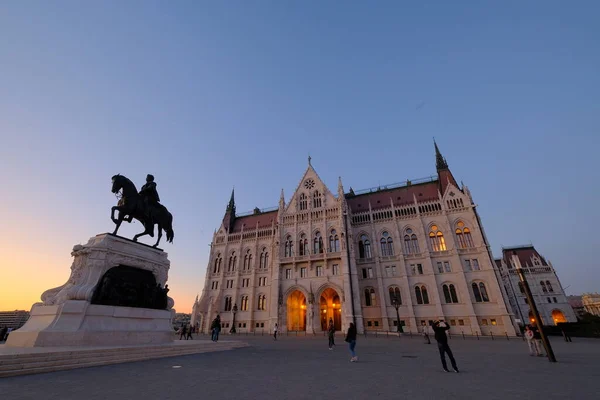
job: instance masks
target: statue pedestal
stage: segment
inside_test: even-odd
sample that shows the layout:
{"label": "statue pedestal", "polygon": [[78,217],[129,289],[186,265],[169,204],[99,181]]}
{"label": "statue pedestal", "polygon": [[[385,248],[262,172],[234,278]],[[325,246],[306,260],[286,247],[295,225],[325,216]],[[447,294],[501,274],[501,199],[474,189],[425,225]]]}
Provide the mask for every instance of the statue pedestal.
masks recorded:
{"label": "statue pedestal", "polygon": [[[86,245],[75,245],[71,254],[74,258],[69,279],[64,285],[44,292],[41,297],[42,303],[33,304],[30,318],[24,326],[9,335],[6,346],[19,347],[77,346],[127,345],[140,344],[156,344],[172,342],[174,338],[172,323],[174,301],[155,285],[166,286],[170,263],[165,252],[124,238],[107,234],[100,234],[90,239]],[[141,282],[131,276],[143,276],[145,281]],[[117,274],[123,271],[127,274]]]}

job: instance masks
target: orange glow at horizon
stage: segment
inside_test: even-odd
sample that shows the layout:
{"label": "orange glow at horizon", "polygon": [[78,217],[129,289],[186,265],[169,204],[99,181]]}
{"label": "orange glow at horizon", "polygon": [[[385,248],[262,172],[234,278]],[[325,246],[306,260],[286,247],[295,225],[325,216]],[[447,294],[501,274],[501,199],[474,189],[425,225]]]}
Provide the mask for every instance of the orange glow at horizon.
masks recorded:
{"label": "orange glow at horizon", "polygon": [[[0,270],[2,274],[0,281],[0,311],[26,310],[30,311],[34,303],[41,302],[41,295],[46,290],[61,286],[66,283],[69,278],[72,259],[69,245],[60,252],[63,256],[58,256],[54,245],[49,242],[34,245],[24,245],[12,240],[12,244],[5,242],[0,249],[2,256],[0,260]],[[174,299],[176,313],[190,313],[196,295],[195,288],[201,287],[194,284],[192,288],[183,276],[179,279],[171,274],[167,283],[170,289],[169,296]]]}

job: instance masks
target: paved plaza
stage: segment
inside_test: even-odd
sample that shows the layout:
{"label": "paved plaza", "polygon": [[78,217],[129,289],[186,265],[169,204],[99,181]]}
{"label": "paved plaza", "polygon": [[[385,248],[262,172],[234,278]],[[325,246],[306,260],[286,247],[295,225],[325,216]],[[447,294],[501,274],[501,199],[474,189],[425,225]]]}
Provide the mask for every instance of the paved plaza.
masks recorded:
{"label": "paved plaza", "polygon": [[526,343],[519,339],[503,340],[451,338],[450,344],[458,363],[461,373],[447,373],[442,370],[436,344],[425,345],[420,337],[359,338],[356,348],[360,362],[350,363],[348,350],[341,337],[336,338],[338,347],[329,352],[326,337],[282,337],[276,342],[266,336],[241,336],[237,338],[247,342],[252,346],[238,350],[194,355],[115,365],[1,379],[0,392],[6,399],[148,399],[189,399],[193,398],[236,399],[365,399],[374,397],[420,399],[597,399],[600,388],[600,340],[575,338],[573,343],[566,343],[558,338],[551,338],[559,363],[549,363],[546,358],[529,357]]}

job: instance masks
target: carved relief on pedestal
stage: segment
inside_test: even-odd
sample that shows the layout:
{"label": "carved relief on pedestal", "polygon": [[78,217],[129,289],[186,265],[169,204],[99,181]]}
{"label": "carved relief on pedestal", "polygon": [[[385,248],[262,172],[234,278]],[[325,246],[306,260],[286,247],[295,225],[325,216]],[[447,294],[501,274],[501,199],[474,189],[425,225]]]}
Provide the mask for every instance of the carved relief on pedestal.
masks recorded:
{"label": "carved relief on pedestal", "polygon": [[[47,290],[41,296],[44,305],[59,305],[68,300],[82,300],[91,301],[95,289],[106,272],[112,268],[122,265],[147,270],[152,272],[158,284],[164,287],[168,278],[168,272],[170,264],[164,253],[158,253],[154,250],[150,250],[122,239],[107,235],[98,235],[90,240],[86,245],[75,245],[71,254],[74,258],[69,278],[65,284],[59,287]],[[169,297],[167,302],[169,310],[175,305],[173,299]],[[156,260],[150,260],[151,256]]]}

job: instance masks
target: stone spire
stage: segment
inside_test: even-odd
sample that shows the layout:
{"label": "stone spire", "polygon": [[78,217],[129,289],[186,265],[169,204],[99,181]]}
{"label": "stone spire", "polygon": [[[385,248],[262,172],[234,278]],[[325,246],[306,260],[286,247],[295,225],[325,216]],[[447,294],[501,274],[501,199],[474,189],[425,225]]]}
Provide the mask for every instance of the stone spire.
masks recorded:
{"label": "stone spire", "polygon": [[434,144],[436,156],[436,168],[438,176],[439,184],[439,190],[443,197],[446,193],[446,189],[451,185],[455,186],[458,190],[458,185],[452,173],[449,168],[445,158],[442,155],[434,138]]}
{"label": "stone spire", "polygon": [[341,176],[338,179],[338,196],[341,198],[345,197],[344,196],[344,191]]}
{"label": "stone spire", "polygon": [[284,189],[282,187],[279,202],[279,209],[282,210],[284,209],[285,205]]}
{"label": "stone spire", "polygon": [[442,155],[434,138],[434,144],[436,156],[436,168],[438,171],[441,170],[448,169],[448,165],[445,159]]}
{"label": "stone spire", "polygon": [[236,210],[234,196],[234,189],[232,189],[231,197],[230,198],[223,221],[223,225],[227,232],[231,232],[233,228],[236,216]]}
{"label": "stone spire", "polygon": [[235,206],[234,193],[234,189],[233,187],[230,199],[227,207],[226,212],[233,212],[234,215],[235,213]]}

